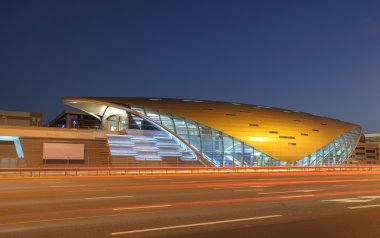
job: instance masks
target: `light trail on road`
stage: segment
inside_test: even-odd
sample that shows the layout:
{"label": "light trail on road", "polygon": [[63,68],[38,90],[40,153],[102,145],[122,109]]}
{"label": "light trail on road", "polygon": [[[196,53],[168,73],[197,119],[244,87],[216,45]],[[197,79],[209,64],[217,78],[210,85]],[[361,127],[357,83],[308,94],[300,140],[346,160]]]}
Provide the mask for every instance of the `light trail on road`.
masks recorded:
{"label": "light trail on road", "polygon": [[[90,237],[107,237],[116,232],[130,232],[122,235],[132,235],[137,238],[147,232],[131,232],[149,229],[159,229],[149,231],[149,237],[174,237],[179,233],[183,235],[190,234],[198,235],[202,232],[215,232],[221,229],[236,229],[245,225],[239,222],[221,223],[216,226],[196,225],[205,223],[257,217],[267,214],[282,214],[276,219],[263,219],[249,224],[250,229],[259,229],[258,226],[265,224],[270,231],[272,226],[313,219],[321,220],[338,215],[340,220],[348,219],[348,215],[355,212],[363,219],[369,219],[367,214],[374,216],[371,212],[363,213],[358,212],[380,209],[380,175],[374,174],[340,175],[338,176],[295,176],[275,177],[229,176],[183,176],[164,178],[159,176],[127,177],[73,177],[67,178],[70,184],[64,184],[65,180],[28,179],[0,180],[1,191],[0,202],[0,237],[56,237],[52,232],[62,234],[62,237],[84,237],[74,231],[79,228]],[[348,206],[346,202],[357,196],[358,206]],[[54,185],[45,182],[58,182],[63,184]],[[312,225],[305,225],[309,229],[313,229]],[[320,202],[327,199],[330,202]]]}

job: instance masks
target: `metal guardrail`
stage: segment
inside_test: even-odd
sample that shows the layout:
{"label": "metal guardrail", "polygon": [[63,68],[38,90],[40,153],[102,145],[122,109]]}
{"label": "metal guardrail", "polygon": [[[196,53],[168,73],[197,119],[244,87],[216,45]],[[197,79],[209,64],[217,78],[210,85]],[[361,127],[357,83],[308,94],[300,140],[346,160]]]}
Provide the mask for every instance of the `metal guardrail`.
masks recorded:
{"label": "metal guardrail", "polygon": [[301,166],[269,166],[247,167],[76,167],[64,168],[60,167],[38,168],[0,168],[0,175],[14,175],[35,177],[46,176],[102,176],[106,175],[110,176],[117,175],[132,175],[177,174],[220,174],[243,173],[278,173],[301,172],[363,172],[380,171],[380,166],[368,166],[348,165],[346,166],[307,166],[309,167]]}

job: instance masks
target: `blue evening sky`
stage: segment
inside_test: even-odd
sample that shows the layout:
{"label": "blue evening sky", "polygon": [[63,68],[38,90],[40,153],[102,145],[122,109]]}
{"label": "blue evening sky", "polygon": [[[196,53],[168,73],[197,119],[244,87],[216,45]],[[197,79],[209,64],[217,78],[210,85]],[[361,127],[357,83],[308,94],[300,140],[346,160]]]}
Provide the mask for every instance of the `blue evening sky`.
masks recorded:
{"label": "blue evening sky", "polygon": [[189,98],[229,101],[280,107],[323,115],[363,125],[365,132],[380,132],[380,1],[320,1],[232,1],[184,1],[180,0],[124,1],[79,1],[32,1],[2,0],[0,6],[0,110],[36,111],[45,113],[46,122],[66,108],[61,102],[61,96],[127,96]]}

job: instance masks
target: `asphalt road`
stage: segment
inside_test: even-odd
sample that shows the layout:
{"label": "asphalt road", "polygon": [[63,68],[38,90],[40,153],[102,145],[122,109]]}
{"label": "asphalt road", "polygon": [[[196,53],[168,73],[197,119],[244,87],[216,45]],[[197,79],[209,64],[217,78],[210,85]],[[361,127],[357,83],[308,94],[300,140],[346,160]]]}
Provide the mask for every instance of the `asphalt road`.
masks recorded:
{"label": "asphalt road", "polygon": [[0,237],[56,238],[63,237],[116,237],[206,237],[287,237],[291,238],[304,237],[312,238],[347,237],[380,237],[380,173],[313,173],[216,175],[186,175],[91,177],[0,178]]}

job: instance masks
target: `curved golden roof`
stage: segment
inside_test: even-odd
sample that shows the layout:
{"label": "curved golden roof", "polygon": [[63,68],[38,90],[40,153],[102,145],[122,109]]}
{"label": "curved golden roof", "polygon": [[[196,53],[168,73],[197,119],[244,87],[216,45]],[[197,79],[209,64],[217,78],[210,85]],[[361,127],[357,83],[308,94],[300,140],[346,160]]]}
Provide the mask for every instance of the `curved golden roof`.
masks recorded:
{"label": "curved golden roof", "polygon": [[153,98],[65,98],[64,102],[74,107],[83,100],[87,102],[93,100],[111,104],[138,106],[156,110],[186,118],[227,134],[257,149],[278,160],[290,162],[296,161],[309,155],[327,144],[344,133],[360,126],[330,118],[299,112],[283,109],[236,103],[196,100],[169,99]]}

